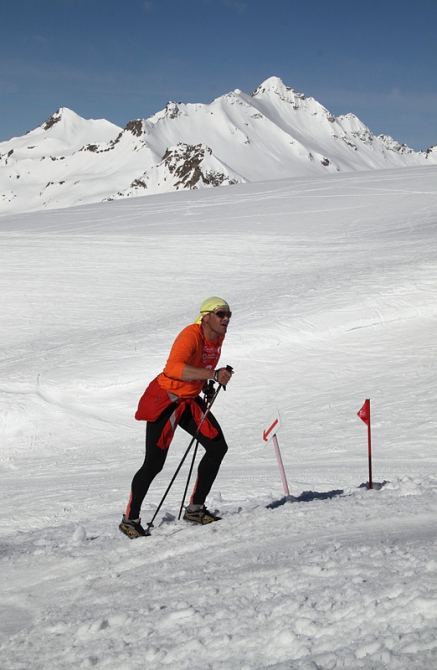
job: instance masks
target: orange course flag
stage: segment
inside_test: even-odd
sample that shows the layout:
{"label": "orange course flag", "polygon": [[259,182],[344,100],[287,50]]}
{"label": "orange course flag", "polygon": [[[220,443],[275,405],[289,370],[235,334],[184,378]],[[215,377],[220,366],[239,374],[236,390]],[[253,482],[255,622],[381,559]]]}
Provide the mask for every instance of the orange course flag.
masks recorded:
{"label": "orange course flag", "polygon": [[370,424],[370,400],[366,399],[362,407],[357,414],[360,419],[369,426]]}

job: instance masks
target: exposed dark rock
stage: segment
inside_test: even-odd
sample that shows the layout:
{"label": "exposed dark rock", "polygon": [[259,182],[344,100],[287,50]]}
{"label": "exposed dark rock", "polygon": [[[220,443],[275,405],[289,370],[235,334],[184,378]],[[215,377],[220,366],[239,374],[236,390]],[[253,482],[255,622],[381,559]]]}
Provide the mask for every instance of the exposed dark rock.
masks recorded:
{"label": "exposed dark rock", "polygon": [[141,137],[143,133],[143,123],[141,119],[137,119],[131,121],[126,125],[125,130],[131,132],[134,136]]}
{"label": "exposed dark rock", "polygon": [[167,149],[162,160],[170,173],[178,178],[175,187],[180,188],[195,189],[200,182],[210,186],[221,186],[225,181],[228,183],[238,183],[233,179],[230,180],[226,174],[212,170],[203,172],[201,166],[206,154],[212,154],[212,150],[208,147],[202,144],[194,145],[190,145],[183,143],[179,143],[176,148]]}
{"label": "exposed dark rock", "polygon": [[131,188],[136,188],[140,187],[146,189],[147,189],[147,186],[145,182],[140,179],[135,179],[131,184]]}
{"label": "exposed dark rock", "polygon": [[174,102],[169,101],[166,106],[166,111],[167,115],[170,119],[174,119],[180,115],[180,111],[178,105]]}
{"label": "exposed dark rock", "polygon": [[62,115],[60,111],[61,110],[57,110],[50,118],[46,120],[46,122],[42,125],[43,129],[47,131],[48,130],[61,121]]}

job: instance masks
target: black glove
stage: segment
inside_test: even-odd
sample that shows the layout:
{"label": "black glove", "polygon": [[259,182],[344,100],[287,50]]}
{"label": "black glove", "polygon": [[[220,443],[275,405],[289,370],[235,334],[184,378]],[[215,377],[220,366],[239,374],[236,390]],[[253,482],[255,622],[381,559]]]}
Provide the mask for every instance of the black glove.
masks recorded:
{"label": "black glove", "polygon": [[[226,385],[229,381],[230,380],[232,375],[233,375],[233,368],[227,364],[226,368],[220,368],[215,370],[214,375],[214,381],[218,382],[225,391],[226,389]],[[227,373],[225,375],[225,381],[223,381],[223,373]],[[220,373],[222,373],[221,378],[221,382],[219,379]]]}
{"label": "black glove", "polygon": [[209,404],[213,398],[215,394],[215,389],[213,380],[208,380],[203,384],[202,393],[203,391],[205,401]]}

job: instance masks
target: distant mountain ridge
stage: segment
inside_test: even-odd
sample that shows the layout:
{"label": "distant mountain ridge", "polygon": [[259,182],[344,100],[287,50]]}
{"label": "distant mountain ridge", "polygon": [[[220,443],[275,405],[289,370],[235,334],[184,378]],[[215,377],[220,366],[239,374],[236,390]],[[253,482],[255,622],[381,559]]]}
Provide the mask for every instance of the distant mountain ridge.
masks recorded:
{"label": "distant mountain ridge", "polygon": [[61,108],[40,126],[25,135],[0,144],[0,214],[40,210],[181,190],[340,172],[429,165],[437,163],[437,146],[425,152],[417,152],[385,135],[376,136],[353,114],[336,117],[315,100],[293,90],[275,76],[264,81],[250,96],[237,89],[206,104],[186,104],[169,102],[164,109],[148,118],[132,120],[123,129],[105,120],[86,120],[67,108]]}

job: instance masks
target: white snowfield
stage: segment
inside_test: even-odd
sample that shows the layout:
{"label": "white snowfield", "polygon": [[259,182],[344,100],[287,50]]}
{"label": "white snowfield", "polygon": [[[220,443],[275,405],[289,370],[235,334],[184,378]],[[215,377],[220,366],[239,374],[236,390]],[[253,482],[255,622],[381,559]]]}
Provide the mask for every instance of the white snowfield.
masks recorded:
{"label": "white snowfield", "polygon": [[166,108],[146,119],[131,120],[124,129],[104,120],[86,120],[67,108],[61,108],[41,125],[23,136],[0,143],[0,215],[73,206],[188,189],[202,189],[216,186],[304,176],[312,176],[377,169],[436,165],[437,147],[417,152],[386,135],[375,136],[353,113],[336,117],[315,100],[288,87],[277,77],[269,77],[250,95],[237,89],[206,104],[186,104],[169,102]]}
{"label": "white snowfield", "polygon": [[[4,670],[70,670],[75,667],[120,670],[437,670],[437,454],[436,450],[437,166],[308,177],[133,199],[1,218],[0,490],[2,517],[0,532],[0,667]],[[212,294],[224,297],[234,310],[221,360],[236,370],[227,390],[219,393],[214,408],[230,447],[207,503],[223,520],[202,528],[176,520],[189,467],[183,469],[155,521],[151,537],[130,541],[117,528],[128,499],[131,478],[143,460],[144,425],[133,420],[137,402],[150,380],[161,371],[176,334],[196,318],[201,301]],[[152,485],[141,512],[144,525],[151,519],[190,439],[178,429],[165,468]],[[285,498],[272,442],[264,446],[262,436],[279,410],[281,422],[278,438],[291,495]],[[374,490],[367,490],[367,427],[356,415],[366,398],[371,398]]]}

